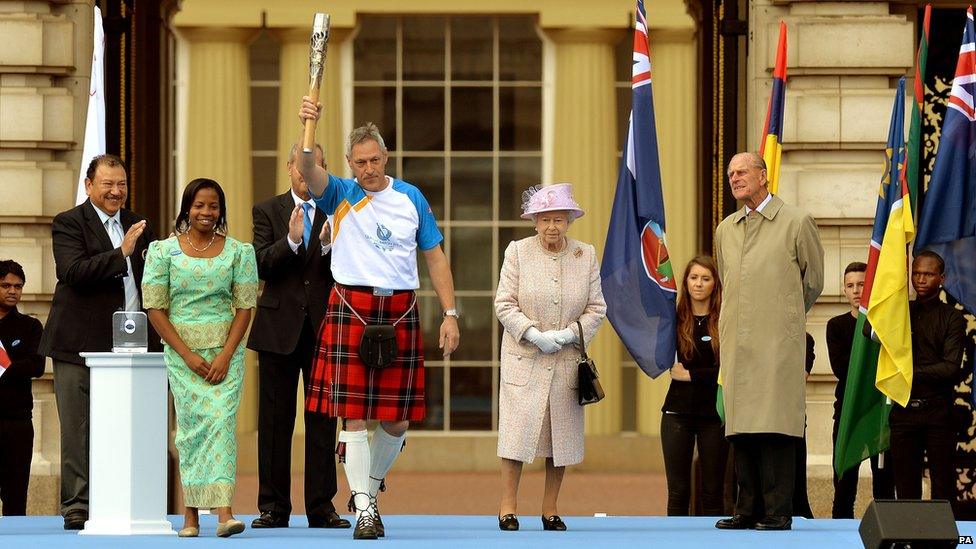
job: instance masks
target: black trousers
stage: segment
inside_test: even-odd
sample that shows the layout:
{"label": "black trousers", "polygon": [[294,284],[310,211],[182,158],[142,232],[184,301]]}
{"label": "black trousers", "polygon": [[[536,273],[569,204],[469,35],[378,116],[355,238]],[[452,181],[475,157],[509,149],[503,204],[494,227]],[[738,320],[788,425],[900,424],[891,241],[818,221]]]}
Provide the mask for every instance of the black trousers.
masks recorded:
{"label": "black trousers", "polygon": [[668,489],[667,512],[669,516],[688,516],[691,491],[693,453],[697,441],[701,475],[702,513],[707,516],[718,516],[723,514],[724,494],[726,465],[729,447],[724,434],[724,427],[718,419],[685,414],[674,414],[664,413],[661,424],[661,438]]}
{"label": "black trousers", "polygon": [[933,499],[945,499],[955,505],[956,497],[954,455],[956,443],[954,430],[951,420],[951,400],[945,399],[917,408],[903,408],[897,405],[893,406],[890,414],[891,448],[897,497],[901,499],[920,499],[922,490],[923,454],[927,457],[931,483],[931,495]]}
{"label": "black trousers", "polygon": [[735,514],[758,518],[765,516],[792,516],[795,480],[796,454],[796,438],[780,434],[763,433],[759,434],[739,434],[728,437],[734,454],[738,493],[735,504]]}
{"label": "black trousers", "polygon": [[[291,452],[297,402],[298,378],[301,373],[304,388],[309,379],[317,332],[306,317],[299,341],[294,352],[288,355],[259,352],[259,381],[260,391],[258,429],[258,462],[259,482],[258,507],[260,511],[289,515],[292,510],[290,493],[291,483]],[[305,412],[305,474],[304,481],[305,509],[308,517],[322,518],[336,510],[332,501],[337,492],[335,451],[336,420],[322,414]]]}
{"label": "black trousers", "polygon": [[796,447],[795,454],[795,463],[794,474],[795,472],[793,503],[793,515],[813,519],[813,514],[809,504],[807,489],[807,448],[805,434],[804,430],[804,437],[794,439]]}
{"label": "black trousers", "polygon": [[[859,467],[854,467],[843,474],[840,478],[834,477],[834,497],[832,509],[832,518],[838,519],[845,518],[854,518],[854,508],[857,490]],[[872,472],[873,499],[894,499],[894,479],[891,452],[883,452],[883,467],[879,467],[879,461],[878,456],[871,456],[870,465]],[[836,418],[833,425],[832,437],[835,448],[838,434],[839,423]]]}
{"label": "black trousers", "polygon": [[2,502],[2,515],[7,516],[21,516],[26,515],[27,500],[34,432],[31,419],[0,419],[0,502]]}
{"label": "black trousers", "polygon": [[89,452],[90,433],[89,422],[90,400],[90,375],[88,366],[53,360],[54,386],[60,425],[61,455],[60,512],[63,517],[71,513],[88,513],[89,499]]}

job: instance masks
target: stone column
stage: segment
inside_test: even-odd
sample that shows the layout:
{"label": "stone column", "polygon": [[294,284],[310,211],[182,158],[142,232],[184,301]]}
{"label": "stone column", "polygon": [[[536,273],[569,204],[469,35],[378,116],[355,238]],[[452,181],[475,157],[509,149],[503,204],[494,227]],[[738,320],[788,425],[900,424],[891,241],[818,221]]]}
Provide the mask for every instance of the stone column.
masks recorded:
{"label": "stone column", "polygon": [[[815,516],[829,516],[832,496],[831,432],[835,378],[830,371],[824,334],[827,319],[848,309],[841,285],[843,270],[849,261],[866,261],[893,95],[893,81],[911,71],[916,43],[914,24],[891,10],[888,2],[831,2],[754,0],[748,16],[751,40],[747,62],[747,140],[750,150],[756,150],[768,101],[780,19],[788,24],[788,73],[780,196],[786,202],[800,205],[817,219],[826,254],[824,293],[807,316],[807,330],[816,338],[816,360],[807,388],[808,491]],[[871,490],[866,478],[861,483],[855,516],[860,516]]]}
{"label": "stone column", "polygon": [[[688,92],[696,87],[698,71],[694,28],[661,30],[652,28],[649,34],[656,124],[667,225],[667,246],[676,277],[681,277],[687,261],[698,253],[699,234],[696,221],[699,208],[697,146],[697,95]],[[665,373],[652,382],[640,375],[637,391],[637,432],[649,435],[660,435],[661,407],[669,386],[670,377]]]}
{"label": "stone column", "polygon": [[[614,43],[620,36],[619,31],[602,30],[557,30],[546,33],[555,43],[555,93],[553,161],[553,182],[566,181],[573,183],[577,200],[586,211],[586,215],[574,223],[571,230],[574,238],[593,244],[601,258],[613,200],[612,186],[616,179],[616,108],[614,81]],[[587,351],[598,366],[604,387],[609,397],[598,405],[587,408],[586,433],[607,435],[618,433],[621,427],[621,366],[622,346],[609,324],[605,323]]]}
{"label": "stone column", "polygon": [[[278,158],[276,177],[276,192],[281,193],[290,189],[290,180],[285,166],[292,147],[300,139],[302,127],[298,121],[297,112],[300,98],[309,92],[309,28],[294,28],[282,30],[275,33],[281,42],[279,62],[279,83]],[[327,165],[335,174],[342,175],[344,170],[344,133],[342,127],[340,61],[345,42],[351,34],[349,30],[331,28],[326,65],[320,92],[320,100],[324,111],[317,127],[316,140],[324,149]],[[304,390],[300,387],[298,391],[294,445],[304,445]],[[298,471],[305,465],[300,462]]]}
{"label": "stone column", "polygon": [[[290,186],[290,181],[284,167],[291,149],[301,136],[301,126],[298,122],[297,112],[300,98],[308,93],[309,83],[309,31],[306,27],[280,31],[281,49],[279,67],[280,75],[278,139],[279,163],[282,167],[277,173],[276,188],[279,193],[287,190]],[[351,46],[345,43],[351,34],[350,30],[332,28],[330,32],[326,65],[320,92],[320,101],[323,107],[323,114],[317,127],[316,140],[323,147],[327,164],[330,170],[339,175],[344,174],[344,132],[342,120],[340,59],[344,48]]]}
{"label": "stone column", "polygon": [[[6,46],[0,48],[0,196],[17,199],[0,200],[0,258],[16,260],[23,265],[27,279],[19,311],[46,321],[56,280],[51,244],[50,224],[54,215],[73,206],[78,166],[84,135],[84,123],[90,80],[92,8],[88,1],[52,1],[14,2],[0,0],[0,34]],[[49,372],[33,382],[35,433],[28,505],[29,514],[57,514],[60,461],[59,428],[53,392],[52,376]]]}
{"label": "stone column", "polygon": [[187,181],[178,182],[181,189],[192,179],[202,177],[214,179],[222,186],[226,194],[229,235],[244,242],[251,242],[252,179],[250,158],[251,148],[249,57],[246,41],[253,34],[254,30],[222,29],[182,29],[188,42],[189,54],[186,173]]}
{"label": "stone column", "polygon": [[[226,194],[229,235],[241,241],[251,243],[253,197],[251,159],[251,116],[248,41],[255,30],[220,28],[180,29],[189,49],[186,158],[185,165],[186,181],[179,182],[180,190],[193,178],[204,177],[218,181]],[[247,357],[246,376],[238,418],[238,433],[252,433],[256,431],[257,403],[256,357],[249,351]],[[242,440],[239,454],[246,457],[253,449],[253,440]],[[249,458],[240,457],[246,471],[254,467]]]}

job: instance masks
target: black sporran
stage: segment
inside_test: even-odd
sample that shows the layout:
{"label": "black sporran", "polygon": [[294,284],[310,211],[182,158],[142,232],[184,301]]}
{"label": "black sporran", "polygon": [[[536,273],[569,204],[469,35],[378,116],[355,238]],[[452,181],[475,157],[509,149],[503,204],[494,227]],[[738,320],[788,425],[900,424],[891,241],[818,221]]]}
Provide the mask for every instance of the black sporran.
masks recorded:
{"label": "black sporran", "polygon": [[380,369],[388,366],[394,362],[398,354],[398,349],[395,332],[395,326],[388,324],[364,326],[358,354],[363,363],[372,368]]}
{"label": "black sporran", "polygon": [[413,309],[416,304],[416,294],[414,294],[410,305],[400,318],[391,324],[384,324],[370,325],[346,300],[341,290],[337,288],[336,293],[343,303],[364,326],[364,330],[359,345],[358,356],[366,366],[376,369],[380,369],[390,366],[398,357],[398,347],[396,339],[396,325],[405,318]]}
{"label": "black sporran", "polygon": [[588,356],[586,352],[581,323],[577,321],[579,331],[581,356],[578,360],[578,401],[580,405],[586,405],[598,402],[605,397],[605,393],[598,376],[598,372],[594,362]]}

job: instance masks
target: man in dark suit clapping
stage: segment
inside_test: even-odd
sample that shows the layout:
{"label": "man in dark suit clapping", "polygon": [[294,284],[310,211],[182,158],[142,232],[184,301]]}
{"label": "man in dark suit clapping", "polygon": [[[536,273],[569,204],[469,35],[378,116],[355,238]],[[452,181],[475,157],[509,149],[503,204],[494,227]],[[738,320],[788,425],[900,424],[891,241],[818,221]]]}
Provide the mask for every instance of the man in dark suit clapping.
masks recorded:
{"label": "man in dark suit clapping", "polygon": [[[265,282],[247,346],[259,353],[259,383],[260,387],[258,441],[259,479],[258,507],[262,515],[251,523],[253,528],[287,527],[291,510],[291,444],[294,427],[299,373],[307,385],[319,327],[323,318],[333,280],[330,269],[329,228],[326,214],[317,209],[294,163],[298,147],[294,145],[286,165],[292,184],[290,190],[253,207],[254,244],[260,278]],[[337,491],[334,449],[336,420],[323,415],[305,412],[305,505],[310,527],[349,528],[351,523],[337,515],[332,500]],[[322,149],[316,149],[316,162],[324,166]]]}
{"label": "man in dark suit clapping", "polygon": [[146,249],[155,236],[145,219],[123,208],[128,192],[126,169],[121,159],[113,155],[102,155],[94,158],[87,168],[85,186],[89,199],[80,205],[57,215],[52,224],[53,253],[56,265],[57,283],[49,316],[38,352],[53,359],[55,391],[61,428],[61,506],[65,529],[81,530],[88,517],[89,434],[89,372],[78,352],[87,351],[110,351],[112,346],[112,315],[117,310],[141,311],[140,289]]}

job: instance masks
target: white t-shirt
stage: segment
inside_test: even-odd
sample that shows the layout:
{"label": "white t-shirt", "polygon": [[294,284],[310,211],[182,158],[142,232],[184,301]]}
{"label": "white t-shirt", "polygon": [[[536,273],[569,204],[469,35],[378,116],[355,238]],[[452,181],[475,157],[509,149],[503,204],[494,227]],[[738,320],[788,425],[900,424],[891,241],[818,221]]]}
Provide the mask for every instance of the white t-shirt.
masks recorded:
{"label": "white t-shirt", "polygon": [[332,251],[331,268],[335,281],[343,285],[366,286],[397,290],[410,290],[419,288],[416,251],[418,247],[423,251],[430,250],[443,240],[428,202],[419,189],[409,183],[387,176],[388,185],[384,190],[377,192],[364,191],[355,180],[340,178],[330,174],[328,186],[321,197],[312,196],[319,208],[332,216]]}

